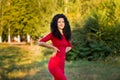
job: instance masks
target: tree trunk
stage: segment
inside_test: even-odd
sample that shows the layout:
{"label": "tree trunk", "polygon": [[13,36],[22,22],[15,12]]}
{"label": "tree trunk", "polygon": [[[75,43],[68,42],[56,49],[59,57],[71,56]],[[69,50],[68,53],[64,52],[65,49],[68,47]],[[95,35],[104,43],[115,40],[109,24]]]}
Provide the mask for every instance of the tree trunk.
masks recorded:
{"label": "tree trunk", "polygon": [[[8,29],[8,43],[11,43],[11,39],[10,32],[10,26]],[[8,0],[7,4],[10,8],[10,2]]]}
{"label": "tree trunk", "polygon": [[0,43],[2,43],[2,37],[0,35]]}
{"label": "tree trunk", "polygon": [[22,42],[21,41],[19,33],[18,36],[18,43]]}
{"label": "tree trunk", "polygon": [[[67,5],[65,8],[65,13],[67,13]],[[70,0],[68,0],[64,1],[66,2],[66,6],[69,1]]]}
{"label": "tree trunk", "polygon": [[[1,37],[2,33],[2,26],[1,25],[2,21],[0,19],[0,43],[2,43],[2,35]],[[1,7],[0,13],[0,17],[2,17],[2,0],[0,2],[0,9]]]}
{"label": "tree trunk", "polygon": [[31,35],[27,34],[27,42],[30,43],[30,36]]}
{"label": "tree trunk", "polygon": [[11,43],[10,34],[8,34],[8,43]]}
{"label": "tree trunk", "polygon": [[10,31],[10,27],[8,30],[8,43],[11,43]]}

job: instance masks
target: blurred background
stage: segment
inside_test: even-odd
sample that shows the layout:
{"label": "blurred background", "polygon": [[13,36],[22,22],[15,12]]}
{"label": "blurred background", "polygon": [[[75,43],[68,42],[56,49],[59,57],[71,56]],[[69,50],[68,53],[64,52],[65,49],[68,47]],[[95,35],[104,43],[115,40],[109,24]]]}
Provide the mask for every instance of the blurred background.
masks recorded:
{"label": "blurred background", "polygon": [[0,0],[0,80],[52,80],[52,78],[47,69],[47,63],[49,59],[52,52],[52,50],[49,50],[38,46],[38,40],[45,35],[50,32],[50,23],[52,19],[55,14],[62,13],[66,15],[68,19],[71,26],[72,32],[72,37],[71,42],[73,46],[72,50],[65,55],[67,55],[66,64],[66,75],[68,76],[68,80],[120,80],[119,75],[120,77],[120,1],[118,0]]}

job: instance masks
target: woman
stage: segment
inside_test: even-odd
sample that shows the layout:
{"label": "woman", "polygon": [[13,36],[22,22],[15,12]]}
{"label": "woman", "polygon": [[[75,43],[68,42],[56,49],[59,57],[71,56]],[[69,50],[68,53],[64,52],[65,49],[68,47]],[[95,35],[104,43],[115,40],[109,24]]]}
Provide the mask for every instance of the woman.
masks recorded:
{"label": "woman", "polygon": [[[53,49],[53,53],[49,61],[48,66],[49,72],[53,75],[54,79],[55,80],[67,80],[67,79],[64,73],[64,68],[66,56],[66,52],[70,51],[72,47],[72,46],[69,40],[70,40],[71,36],[71,31],[69,23],[65,15],[61,14],[58,14],[54,16],[51,23],[50,28],[51,26],[51,32],[40,40],[39,43],[39,45],[45,47]],[[46,42],[48,41],[50,40],[52,41],[52,45],[47,44]]]}

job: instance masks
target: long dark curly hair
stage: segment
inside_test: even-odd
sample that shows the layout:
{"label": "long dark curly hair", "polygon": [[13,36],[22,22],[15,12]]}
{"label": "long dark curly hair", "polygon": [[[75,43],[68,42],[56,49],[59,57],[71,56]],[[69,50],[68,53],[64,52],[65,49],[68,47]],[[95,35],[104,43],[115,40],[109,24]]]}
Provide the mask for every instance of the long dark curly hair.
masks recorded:
{"label": "long dark curly hair", "polygon": [[68,19],[67,18],[64,14],[56,14],[53,18],[50,25],[51,31],[54,36],[59,39],[62,39],[62,36],[58,29],[57,24],[57,22],[59,18],[63,18],[65,22],[65,25],[63,29],[63,33],[66,39],[66,40],[70,40],[71,38],[71,30]]}

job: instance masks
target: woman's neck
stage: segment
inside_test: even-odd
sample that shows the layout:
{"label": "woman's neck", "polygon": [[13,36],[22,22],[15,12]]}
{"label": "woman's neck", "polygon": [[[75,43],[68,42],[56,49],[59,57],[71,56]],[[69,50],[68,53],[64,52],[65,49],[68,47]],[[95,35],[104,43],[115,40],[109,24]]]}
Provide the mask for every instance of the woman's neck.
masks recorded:
{"label": "woman's neck", "polygon": [[62,36],[63,33],[63,30],[61,29],[59,29],[59,30]]}

